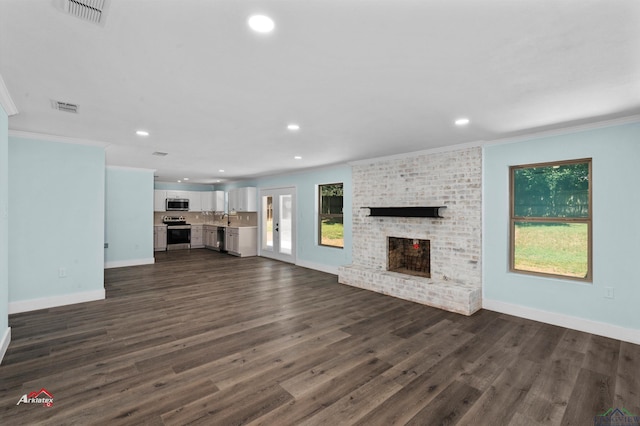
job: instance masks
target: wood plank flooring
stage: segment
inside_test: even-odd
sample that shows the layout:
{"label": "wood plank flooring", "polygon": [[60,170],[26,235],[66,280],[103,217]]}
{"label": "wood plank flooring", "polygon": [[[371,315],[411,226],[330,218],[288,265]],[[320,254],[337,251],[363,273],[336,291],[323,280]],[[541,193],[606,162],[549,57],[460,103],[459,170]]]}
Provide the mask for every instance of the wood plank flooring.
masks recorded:
{"label": "wood plank flooring", "polygon": [[[640,346],[484,310],[467,317],[338,284],[335,276],[262,258],[238,258],[204,250],[157,253],[157,264],[105,270],[106,300],[11,315],[12,341],[0,368],[0,425],[49,425],[185,425],[326,425],[592,425],[594,416],[619,406],[640,415]],[[51,409],[38,404],[16,404],[22,395],[44,388],[55,396]]]}

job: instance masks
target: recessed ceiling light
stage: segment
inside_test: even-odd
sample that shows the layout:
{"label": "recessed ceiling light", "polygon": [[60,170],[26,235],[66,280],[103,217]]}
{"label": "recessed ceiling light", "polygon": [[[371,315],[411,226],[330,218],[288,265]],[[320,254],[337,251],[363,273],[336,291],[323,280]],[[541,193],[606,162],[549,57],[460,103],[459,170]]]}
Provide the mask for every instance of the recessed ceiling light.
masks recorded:
{"label": "recessed ceiling light", "polygon": [[291,131],[296,131],[300,129],[300,126],[298,124],[292,123],[287,125],[287,129]]}
{"label": "recessed ceiling light", "polygon": [[149,136],[149,132],[144,130],[139,130],[135,132],[137,133],[136,134],[140,136]]}
{"label": "recessed ceiling light", "polygon": [[471,121],[467,118],[460,118],[456,120],[455,121],[455,125],[460,126],[464,126],[469,124],[470,122]]}
{"label": "recessed ceiling light", "polygon": [[190,179],[186,177],[182,179],[185,181],[188,181]]}
{"label": "recessed ceiling light", "polygon": [[181,183],[181,180],[177,180],[178,183]]}
{"label": "recessed ceiling light", "polygon": [[253,31],[261,33],[268,33],[274,30],[275,25],[273,20],[267,16],[263,15],[254,15],[248,18],[248,24]]}
{"label": "recessed ceiling light", "polygon": [[226,171],[222,169],[221,170],[220,168],[219,173],[223,173]]}
{"label": "recessed ceiling light", "polygon": [[296,160],[300,160],[303,158],[300,156],[294,156],[294,159]]}

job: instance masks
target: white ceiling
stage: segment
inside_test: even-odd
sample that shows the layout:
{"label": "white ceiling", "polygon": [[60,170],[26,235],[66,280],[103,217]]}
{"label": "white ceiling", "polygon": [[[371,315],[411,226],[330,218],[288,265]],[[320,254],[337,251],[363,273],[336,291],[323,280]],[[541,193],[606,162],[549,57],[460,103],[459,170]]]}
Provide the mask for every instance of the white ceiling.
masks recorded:
{"label": "white ceiling", "polygon": [[[172,181],[188,176],[193,183],[258,176],[482,140],[492,140],[540,130],[640,114],[640,0],[316,0],[111,0],[104,25],[92,24],[62,13],[51,0],[0,0],[0,73],[20,113],[9,118],[9,130],[55,135],[104,143],[108,164],[155,169],[160,181]],[[265,13],[274,19],[277,29],[267,36],[250,32],[245,21],[253,13]],[[78,115],[51,109],[51,99],[80,105]],[[453,121],[465,115],[472,121],[465,129],[454,126]],[[302,127],[294,133],[285,129],[290,121]],[[148,138],[135,135],[138,128],[150,131]],[[154,151],[169,152],[165,158],[151,155]]]}

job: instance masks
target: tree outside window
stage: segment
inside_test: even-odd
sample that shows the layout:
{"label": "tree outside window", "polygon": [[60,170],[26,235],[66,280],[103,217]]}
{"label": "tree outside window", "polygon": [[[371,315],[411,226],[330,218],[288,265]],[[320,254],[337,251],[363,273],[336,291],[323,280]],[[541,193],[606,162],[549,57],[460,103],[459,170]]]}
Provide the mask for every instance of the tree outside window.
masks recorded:
{"label": "tree outside window", "polygon": [[510,168],[511,203],[510,234],[510,270],[516,272],[556,276],[585,281],[592,281],[592,228],[591,211],[591,158],[561,162],[516,166]]}
{"label": "tree outside window", "polygon": [[319,207],[318,240],[320,245],[343,248],[344,244],[343,204],[343,183],[327,184],[319,185]]}

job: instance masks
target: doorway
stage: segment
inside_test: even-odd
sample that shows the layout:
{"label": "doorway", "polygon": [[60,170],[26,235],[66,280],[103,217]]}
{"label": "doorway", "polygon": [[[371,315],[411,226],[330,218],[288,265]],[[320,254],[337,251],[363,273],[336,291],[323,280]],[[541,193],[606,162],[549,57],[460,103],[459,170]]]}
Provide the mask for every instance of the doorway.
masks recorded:
{"label": "doorway", "polygon": [[295,263],[296,259],[295,235],[296,235],[295,207],[296,187],[288,187],[286,188],[266,188],[260,190],[260,255],[266,257],[290,263]]}

